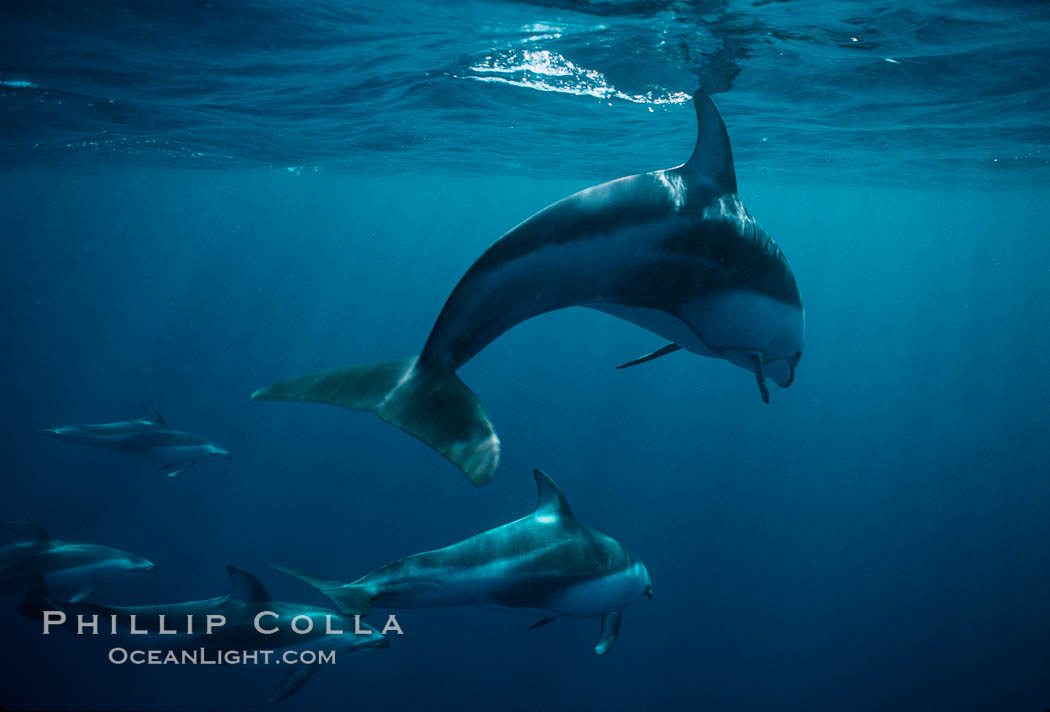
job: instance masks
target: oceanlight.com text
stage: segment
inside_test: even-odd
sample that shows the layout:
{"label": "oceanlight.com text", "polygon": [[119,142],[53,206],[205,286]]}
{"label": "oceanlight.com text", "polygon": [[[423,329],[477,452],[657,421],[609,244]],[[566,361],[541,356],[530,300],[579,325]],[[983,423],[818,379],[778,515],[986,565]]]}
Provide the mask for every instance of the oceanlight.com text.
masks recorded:
{"label": "oceanlight.com text", "polygon": [[282,651],[268,650],[209,650],[202,648],[191,650],[131,649],[116,647],[109,650],[108,659],[112,664],[155,665],[268,665],[275,664],[298,665],[336,665],[336,650],[286,650]]}

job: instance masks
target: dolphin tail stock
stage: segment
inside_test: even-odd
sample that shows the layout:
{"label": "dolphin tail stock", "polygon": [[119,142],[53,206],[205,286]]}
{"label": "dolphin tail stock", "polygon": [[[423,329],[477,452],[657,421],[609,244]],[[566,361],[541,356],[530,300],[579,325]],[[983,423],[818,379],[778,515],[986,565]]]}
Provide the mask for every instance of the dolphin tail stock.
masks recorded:
{"label": "dolphin tail stock", "polygon": [[260,389],[251,395],[253,400],[282,400],[323,402],[351,409],[372,411],[382,419],[421,440],[458,466],[473,484],[480,486],[489,482],[499,463],[499,439],[486,412],[478,399],[450,369],[440,364],[424,363],[417,357],[398,361],[346,367],[294,379]]}
{"label": "dolphin tail stock", "polygon": [[319,667],[318,663],[296,667],[286,673],[278,688],[263,703],[268,706],[277,704],[292,696],[305,686]]}
{"label": "dolphin tail stock", "polygon": [[342,581],[314,576],[292,568],[271,564],[275,569],[298,578],[317,589],[335,603],[343,614],[354,615],[367,615],[372,609],[372,593],[364,586]]}

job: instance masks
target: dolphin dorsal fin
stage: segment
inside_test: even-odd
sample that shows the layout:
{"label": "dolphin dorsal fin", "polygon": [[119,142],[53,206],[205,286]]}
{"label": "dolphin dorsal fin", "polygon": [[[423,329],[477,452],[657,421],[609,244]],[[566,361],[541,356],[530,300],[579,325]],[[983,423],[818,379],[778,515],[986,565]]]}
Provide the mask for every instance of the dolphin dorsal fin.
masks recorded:
{"label": "dolphin dorsal fin", "polygon": [[167,426],[167,423],[165,419],[155,407],[149,407],[144,403],[140,403],[140,408],[143,413],[143,419],[148,422],[162,426]]}
{"label": "dolphin dorsal fin", "polygon": [[540,470],[536,469],[534,475],[538,490],[538,502],[533,514],[537,516],[545,515],[558,517],[569,520],[573,520],[574,516],[567,501],[559,488],[549,476]]}
{"label": "dolphin dorsal fin", "polygon": [[266,602],[272,600],[269,594],[261,582],[254,575],[228,564],[227,569],[232,581],[232,589],[226,599],[230,601],[249,602]]}
{"label": "dolphin dorsal fin", "polygon": [[698,136],[693,155],[679,170],[695,179],[703,181],[710,185],[716,195],[736,194],[737,186],[731,148],[725,125],[717,109],[709,96],[702,89],[696,91],[693,96],[698,125]]}
{"label": "dolphin dorsal fin", "polygon": [[26,528],[32,535],[32,541],[39,544],[45,544],[51,540],[51,538],[46,531],[39,527],[30,523],[24,522],[9,521],[7,522],[0,522],[0,528],[6,528],[19,529]]}
{"label": "dolphin dorsal fin", "polygon": [[34,619],[42,618],[45,610],[54,610],[59,606],[52,599],[43,575],[38,571],[34,571],[31,576],[25,598],[15,609],[27,618]]}
{"label": "dolphin dorsal fin", "polygon": [[47,543],[51,538],[47,532],[40,527],[35,525],[31,524],[27,525],[34,535],[34,540],[38,543]]}

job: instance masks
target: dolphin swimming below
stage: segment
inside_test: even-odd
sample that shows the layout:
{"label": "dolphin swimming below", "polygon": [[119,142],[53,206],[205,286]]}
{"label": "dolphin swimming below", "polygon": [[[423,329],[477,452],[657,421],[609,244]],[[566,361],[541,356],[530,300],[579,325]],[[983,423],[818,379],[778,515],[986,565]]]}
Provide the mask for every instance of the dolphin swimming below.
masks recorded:
{"label": "dolphin swimming below", "polygon": [[0,548],[0,593],[24,591],[36,575],[42,576],[49,589],[74,602],[82,600],[94,592],[97,587],[109,580],[123,575],[156,571],[155,565],[146,559],[118,549],[98,545],[63,541],[52,539],[40,527],[18,523],[2,523],[3,528],[23,528],[32,533],[30,537]]}
{"label": "dolphin swimming below", "polygon": [[[114,640],[139,649],[162,650],[165,656],[174,655],[174,660],[183,660],[185,654],[215,661],[229,651],[258,653],[254,660],[232,661],[223,656],[224,664],[287,671],[282,683],[266,700],[266,704],[277,703],[298,692],[310,679],[322,663],[321,653],[337,655],[327,661],[339,664],[340,656],[371,648],[389,647],[389,639],[359,619],[349,619],[333,611],[308,605],[274,601],[260,581],[250,573],[232,566],[226,566],[233,583],[230,593],[216,598],[159,605],[118,606],[56,601],[38,578],[20,608],[24,616],[43,620],[45,634],[55,627],[67,628],[80,634]],[[110,650],[111,660],[115,650],[131,655],[125,648]]]}
{"label": "dolphin swimming below", "polygon": [[769,402],[766,377],[785,388],[792,383],[803,349],[804,313],[797,284],[783,253],[739,201],[729,138],[720,115],[709,97],[699,91],[693,96],[699,128],[695,149],[689,161],[675,167],[622,178],[584,190],[546,207],[501,237],[473,263],[449,296],[419,356],[399,361],[346,367],[283,382],[254,392],[252,399],[313,401],[370,411],[428,444],[459,467],[476,486],[488,483],[499,464],[500,441],[484,407],[454,373],[500,335],[524,320],[570,306],[589,307],[629,321],[669,340],[669,345],[620,367],[632,366],[681,349],[726,360],[754,374],[763,400]]}
{"label": "dolphin swimming below", "polygon": [[559,488],[544,472],[534,471],[539,496],[536,508],[529,515],[446,547],[409,556],[381,567],[350,583],[312,576],[293,569],[275,566],[318,588],[346,614],[365,615],[374,608],[393,609],[480,605],[495,605],[542,612],[543,618],[531,628],[549,623],[554,615],[581,618],[601,617],[601,634],[594,649],[598,656],[610,651],[617,639],[623,607],[653,595],[650,577],[643,563],[617,541],[578,522]]}
{"label": "dolphin swimming below", "polygon": [[154,409],[142,418],[135,420],[101,424],[71,425],[41,430],[44,434],[66,441],[80,444],[107,448],[139,455],[159,464],[157,469],[166,473],[168,477],[174,477],[183,473],[199,462],[215,457],[230,459],[231,455],[225,448],[198,435],[170,428],[161,414]]}

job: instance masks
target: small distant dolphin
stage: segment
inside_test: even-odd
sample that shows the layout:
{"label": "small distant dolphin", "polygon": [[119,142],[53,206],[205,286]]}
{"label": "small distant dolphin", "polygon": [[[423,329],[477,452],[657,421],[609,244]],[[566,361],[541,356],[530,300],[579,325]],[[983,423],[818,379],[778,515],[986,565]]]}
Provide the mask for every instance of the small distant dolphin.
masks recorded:
{"label": "small distant dolphin", "polygon": [[532,514],[443,548],[416,554],[384,566],[350,583],[312,576],[290,568],[274,566],[318,588],[346,613],[364,615],[374,607],[388,609],[441,607],[471,605],[495,605],[540,611],[544,617],[531,627],[538,627],[554,620],[549,614],[580,618],[601,617],[601,635],[593,650],[600,656],[611,650],[617,638],[623,607],[653,595],[650,577],[643,563],[617,541],[578,522],[559,488],[544,472],[534,470],[539,495],[537,505]]}
{"label": "small distant dolphin", "polygon": [[67,441],[85,445],[103,447],[139,455],[160,464],[158,470],[166,472],[168,477],[174,477],[185,472],[198,462],[213,457],[231,458],[230,453],[223,447],[198,435],[170,428],[165,420],[155,408],[141,419],[101,424],[71,425],[41,430],[45,434]]}
{"label": "small distant dolphin", "polygon": [[98,586],[111,579],[128,574],[156,571],[155,565],[146,559],[121,550],[99,545],[53,540],[39,527],[21,523],[1,523],[0,527],[27,529],[33,536],[0,548],[0,594],[26,590],[35,575],[42,575],[49,589],[75,602],[82,600],[95,591]]}
{"label": "small distant dolphin", "polygon": [[767,377],[784,388],[791,384],[803,349],[804,313],[796,280],[782,252],[739,201],[729,138],[721,117],[709,97],[698,91],[693,97],[700,131],[692,157],[680,166],[619,179],[583,190],[543,209],[501,237],[469,269],[451,293],[419,357],[387,363],[347,367],[283,382],[254,392],[252,399],[316,401],[372,412],[431,446],[459,467],[476,486],[488,483],[499,463],[500,441],[483,406],[454,373],[506,330],[532,317],[570,306],[590,307],[634,323],[671,341],[667,346],[619,367],[633,366],[681,349],[729,361],[755,374],[762,399],[768,403]]}
{"label": "small distant dolphin", "polygon": [[[232,566],[226,566],[233,583],[229,595],[204,600],[145,606],[112,606],[54,600],[41,582],[31,589],[20,609],[26,617],[43,619],[47,630],[53,625],[78,630],[79,621],[98,621],[88,634],[114,639],[136,647],[181,652],[206,652],[214,658],[228,651],[274,651],[270,656],[259,656],[255,662],[224,663],[255,668],[288,670],[279,688],[266,700],[266,704],[275,704],[298,692],[319,668],[320,662],[305,664],[289,663],[283,658],[286,652],[293,651],[295,661],[301,660],[304,652],[334,651],[337,655],[353,653],[365,649],[389,646],[389,641],[380,633],[362,621],[349,619],[335,612],[307,605],[274,601],[259,580],[249,573]],[[209,632],[208,616],[222,617],[221,625],[217,623]],[[131,633],[133,627],[146,633]]]}

